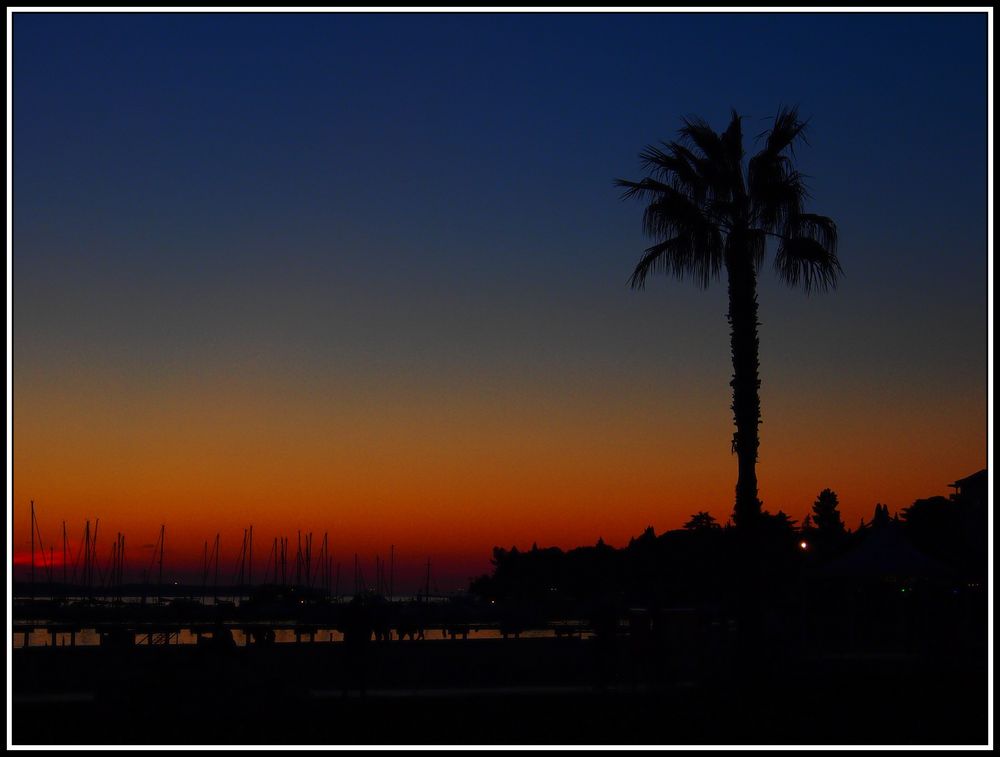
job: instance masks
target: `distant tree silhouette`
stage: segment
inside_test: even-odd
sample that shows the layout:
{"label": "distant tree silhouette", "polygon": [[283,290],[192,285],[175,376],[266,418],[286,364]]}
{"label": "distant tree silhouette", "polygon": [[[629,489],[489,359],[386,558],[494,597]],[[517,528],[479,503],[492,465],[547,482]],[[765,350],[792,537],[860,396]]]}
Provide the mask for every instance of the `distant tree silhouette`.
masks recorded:
{"label": "distant tree silhouette", "polygon": [[824,536],[830,535],[834,536],[843,534],[845,530],[839,510],[839,501],[835,492],[827,488],[820,492],[812,508],[812,521],[819,535]]}
{"label": "distant tree silhouette", "polygon": [[655,531],[652,526],[648,526],[639,537],[633,537],[630,539],[629,546],[633,547],[637,545],[646,545],[655,542],[656,536]]}
{"label": "distant tree silhouette", "polygon": [[965,525],[970,513],[953,500],[942,496],[933,496],[928,498],[915,500],[911,506],[902,509],[902,522],[908,535],[916,546],[936,558],[945,560],[953,564],[965,564],[980,551],[974,540],[969,538],[977,531],[986,533],[985,516],[971,534]]}
{"label": "distant tree silhouette", "polygon": [[733,519],[738,527],[758,520],[761,512],[756,473],[759,443],[760,401],[757,276],[766,256],[769,237],[777,242],[773,265],[780,279],[791,286],[800,285],[808,292],[834,288],[841,269],[836,253],[837,231],[832,219],[803,211],[808,194],[803,175],[795,168],[794,145],[804,137],[806,123],[798,118],[797,108],[781,108],[765,135],[762,149],[745,163],[741,117],[734,110],[728,128],[719,135],[701,118],[684,119],[677,141],[646,147],[639,157],[650,175],[638,181],[619,179],[615,184],[626,189],[623,197],[647,200],[642,229],[654,242],[638,262],[630,279],[631,288],[643,288],[649,273],[665,273],[679,278],[692,277],[705,288],[725,270],[728,282],[730,335],[733,367],[732,387],[735,430],[731,447],[739,459]]}
{"label": "distant tree silhouette", "polygon": [[778,512],[773,514],[766,511],[762,513],[762,519],[774,530],[790,533],[795,529],[796,520],[792,518],[783,511],[778,509]]}
{"label": "distant tree silhouette", "polygon": [[742,534],[728,524],[722,528],[705,510],[694,513],[683,528],[656,534],[651,526],[629,540],[627,547],[615,548],[600,539],[593,545],[567,549],[533,546],[530,551],[493,547],[493,573],[473,580],[470,591],[502,608],[523,607],[545,608],[556,619],[573,607],[590,612],[598,601],[623,601],[633,607],[673,607],[717,604],[738,616],[753,618],[754,605],[767,601],[782,601],[807,573],[856,549],[868,539],[889,536],[904,537],[921,552],[949,566],[968,583],[983,583],[987,574],[987,508],[984,495],[918,499],[895,519],[884,504],[877,504],[870,523],[850,532],[841,521],[836,493],[827,488],[818,494],[814,511],[804,518],[801,529],[784,511],[762,511],[754,531]]}
{"label": "distant tree silhouette", "polygon": [[721,528],[714,517],[707,512],[700,511],[691,516],[691,518],[684,526],[685,530],[696,531]]}
{"label": "distant tree silhouette", "polygon": [[871,524],[874,527],[883,527],[889,524],[891,521],[888,511],[888,507],[880,503],[876,504]]}

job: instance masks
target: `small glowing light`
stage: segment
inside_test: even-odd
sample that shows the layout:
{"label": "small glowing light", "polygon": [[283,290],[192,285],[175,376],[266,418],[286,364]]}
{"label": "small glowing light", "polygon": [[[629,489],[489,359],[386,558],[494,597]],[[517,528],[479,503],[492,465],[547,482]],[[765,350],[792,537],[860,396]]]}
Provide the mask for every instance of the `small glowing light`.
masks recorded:
{"label": "small glowing light", "polygon": [[808,543],[805,541],[801,541],[799,545],[802,550],[806,550],[808,547]]}

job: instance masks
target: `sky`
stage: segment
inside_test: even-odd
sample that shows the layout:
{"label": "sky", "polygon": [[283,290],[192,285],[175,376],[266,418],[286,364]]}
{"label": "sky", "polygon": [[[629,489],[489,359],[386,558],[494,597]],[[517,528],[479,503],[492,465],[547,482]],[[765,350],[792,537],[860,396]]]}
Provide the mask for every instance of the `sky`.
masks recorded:
{"label": "sky", "polygon": [[130,571],[143,568],[163,523],[170,575],[200,573],[203,543],[220,533],[224,572],[250,523],[266,548],[275,535],[329,531],[334,558],[348,570],[356,552],[369,570],[394,547],[401,582],[419,582],[429,556],[437,588],[451,591],[489,569],[492,546],[623,544],[646,528],[676,529],[700,509],[727,520],[735,486],[726,290],[663,278],[633,292],[626,282],[644,247],[639,203],[623,201],[612,180],[642,176],[637,154],[645,145],[674,138],[684,116],[697,115],[723,130],[733,107],[744,116],[748,148],[782,104],[796,104],[810,121],[809,142],[795,152],[812,190],[810,209],[837,220],[844,277],[836,293],[809,296],[783,287],[766,267],[759,284],[762,424],[758,473],[763,507],[802,519],[822,488],[834,488],[851,528],[880,501],[896,511],[987,465],[987,30],[985,14],[15,14],[13,24],[12,148],[13,496],[15,562],[30,548],[29,501],[35,501],[43,542],[60,553],[62,520],[75,546],[88,519],[101,518],[102,552],[124,531]]}

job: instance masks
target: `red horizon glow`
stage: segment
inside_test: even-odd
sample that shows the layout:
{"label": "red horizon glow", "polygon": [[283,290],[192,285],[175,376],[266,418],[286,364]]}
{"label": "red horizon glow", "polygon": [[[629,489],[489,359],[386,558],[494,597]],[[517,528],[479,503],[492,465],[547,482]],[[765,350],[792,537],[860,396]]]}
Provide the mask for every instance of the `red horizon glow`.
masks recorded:
{"label": "red horizon glow", "polygon": [[[394,546],[395,583],[401,593],[423,590],[426,559],[431,559],[434,586],[441,591],[466,589],[471,578],[491,571],[492,547],[528,549],[535,543],[540,547],[556,546],[564,549],[592,545],[600,538],[612,546],[621,547],[651,524],[657,533],[682,527],[691,513],[707,508],[721,523],[727,520],[729,511],[708,507],[671,508],[672,517],[654,518],[654,508],[647,506],[630,512],[631,519],[598,518],[593,507],[587,520],[565,523],[562,528],[524,511],[517,522],[509,522],[496,529],[501,538],[489,538],[489,523],[466,522],[463,528],[410,530],[397,524],[383,532],[384,538],[365,527],[363,512],[339,532],[328,525],[320,529],[302,524],[302,535],[313,532],[313,555],[317,554],[325,530],[329,535],[333,568],[341,570],[340,589],[347,592],[352,584],[354,554],[358,554],[367,583],[373,583],[375,558],[387,561]],[[205,540],[211,552],[216,532],[220,534],[220,584],[230,584],[235,577],[245,527],[218,528],[219,514],[190,523],[166,524],[165,581],[196,583],[202,580]],[[113,512],[100,520],[97,551],[99,570],[106,570],[115,536],[120,530],[126,534],[125,582],[141,582],[144,571],[155,566],[154,547],[159,534],[159,524],[151,523],[144,513],[105,507]],[[899,498],[869,495],[870,507],[841,495],[841,511],[848,528],[856,528],[860,519],[870,520],[875,501],[893,501],[892,510],[900,510],[917,498],[948,494],[947,483],[974,471],[976,466],[965,466],[937,486],[915,487]],[[289,537],[289,563],[294,563],[297,534],[280,528],[281,512],[265,519],[249,507],[246,514],[255,514],[253,571],[256,583],[272,570],[271,553],[276,536]],[[36,502],[36,514],[45,550],[35,549],[36,581],[44,580],[50,559],[53,572],[62,570],[62,523]],[[16,508],[14,561],[15,577],[26,581],[31,563],[29,524],[16,525],[27,518],[27,508]],[[78,516],[67,518],[67,564],[70,572],[79,561],[84,526]],[[783,509],[800,522],[812,505],[809,499],[799,508],[764,507],[772,511]],[[447,521],[447,510],[442,510],[437,517]],[[493,511],[493,523],[503,523]]]}
{"label": "red horizon glow", "polygon": [[[132,570],[165,523],[169,569],[200,577],[204,541],[222,533],[222,575],[232,571],[246,526],[255,525],[255,563],[261,566],[274,537],[299,532],[329,533],[332,552],[347,570],[357,552],[371,571],[377,554],[385,558],[394,544],[401,581],[420,586],[427,557],[440,584],[463,589],[469,578],[489,571],[493,547],[557,546],[564,549],[603,541],[619,547],[651,525],[657,533],[682,527],[693,512],[707,510],[724,523],[731,513],[737,461],[727,446],[732,430],[725,372],[707,387],[683,386],[671,401],[656,394],[554,390],[531,394],[497,390],[487,402],[469,384],[441,396],[383,390],[365,400],[349,388],[275,396],[276,389],[265,386],[185,385],[107,395],[99,387],[52,381],[25,382],[15,395],[13,467],[14,554],[30,551],[29,502],[34,499],[43,543],[61,553],[62,520],[66,520],[74,555],[85,521],[100,518],[99,559],[107,561],[115,532],[126,534],[126,570]],[[848,402],[817,404],[805,392],[773,382],[765,385],[759,480],[765,510],[782,510],[801,522],[822,488],[838,492],[843,519],[852,529],[881,502],[896,512],[919,498],[948,493],[948,483],[985,467],[985,396],[969,392],[931,404],[902,392],[891,403],[859,393]]]}

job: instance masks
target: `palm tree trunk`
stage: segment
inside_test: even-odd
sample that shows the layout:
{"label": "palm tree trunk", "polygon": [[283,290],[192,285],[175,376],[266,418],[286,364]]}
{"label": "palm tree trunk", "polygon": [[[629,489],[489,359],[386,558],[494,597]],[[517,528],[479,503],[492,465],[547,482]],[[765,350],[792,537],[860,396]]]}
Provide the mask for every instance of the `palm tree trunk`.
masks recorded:
{"label": "palm tree trunk", "polygon": [[733,437],[732,448],[738,459],[738,473],[733,519],[736,526],[748,526],[756,520],[762,510],[758,495],[756,470],[759,442],[760,407],[759,390],[759,368],[758,307],[756,289],[756,272],[748,255],[739,255],[735,260],[727,261],[729,292],[729,312],[727,317],[730,324],[731,346],[734,373],[730,384],[733,390],[732,407],[736,429]]}

